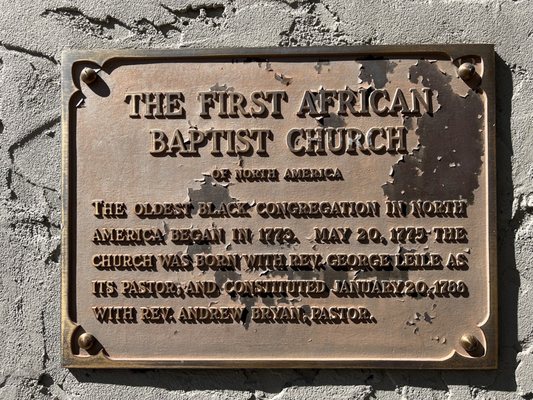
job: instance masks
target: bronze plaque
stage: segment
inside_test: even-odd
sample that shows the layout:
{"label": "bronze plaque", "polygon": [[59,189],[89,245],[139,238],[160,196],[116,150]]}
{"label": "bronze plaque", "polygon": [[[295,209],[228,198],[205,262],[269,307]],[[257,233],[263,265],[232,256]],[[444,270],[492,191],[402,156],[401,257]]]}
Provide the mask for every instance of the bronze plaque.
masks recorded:
{"label": "bronze plaque", "polygon": [[63,58],[63,295],[62,318],[63,364],[68,367],[108,368],[183,367],[338,367],[495,368],[497,360],[497,337],[494,120],[494,52],[491,44],[278,49],[67,51]]}

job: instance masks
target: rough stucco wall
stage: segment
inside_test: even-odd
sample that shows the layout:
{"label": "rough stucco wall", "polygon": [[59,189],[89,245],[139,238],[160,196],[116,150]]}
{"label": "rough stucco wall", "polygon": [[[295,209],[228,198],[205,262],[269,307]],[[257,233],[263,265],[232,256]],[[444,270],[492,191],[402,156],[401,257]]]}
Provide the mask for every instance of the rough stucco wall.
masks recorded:
{"label": "rough stucco wall", "polygon": [[[401,1],[391,0],[356,2],[350,0],[296,1],[253,0],[120,1],[0,0],[0,297],[0,335],[2,339],[0,371],[0,399],[115,399],[132,398],[155,399],[458,399],[533,399],[533,276],[530,259],[533,252],[533,116],[531,112],[533,89],[533,3],[526,0]],[[497,120],[500,311],[500,368],[495,371],[324,370],[72,371],[61,369],[59,356],[60,280],[60,53],[66,48],[154,48],[434,43],[486,43],[496,43],[498,106]]]}

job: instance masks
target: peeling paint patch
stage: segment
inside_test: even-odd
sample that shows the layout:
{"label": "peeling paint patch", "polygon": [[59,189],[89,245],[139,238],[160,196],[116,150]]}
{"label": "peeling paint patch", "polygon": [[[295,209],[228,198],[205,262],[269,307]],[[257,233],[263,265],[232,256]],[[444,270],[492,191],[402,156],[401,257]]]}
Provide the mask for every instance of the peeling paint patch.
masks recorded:
{"label": "peeling paint patch", "polygon": [[328,65],[330,65],[330,62],[326,60],[319,60],[314,67],[314,68],[317,72],[317,74],[320,74],[322,70],[323,66]]}
{"label": "peeling paint patch", "polygon": [[193,244],[188,246],[185,252],[185,254],[189,255],[189,256],[193,257],[198,254],[207,254],[211,253],[212,248],[210,244]]}
{"label": "peeling paint patch", "polygon": [[[270,62],[268,60],[264,60],[265,66],[264,64],[264,69],[267,71],[272,72],[273,70],[273,69]],[[258,64],[259,68],[263,68],[263,61],[258,61]]]}
{"label": "peeling paint patch", "polygon": [[210,91],[217,91],[230,92],[234,91],[234,89],[233,87],[229,87],[225,84],[219,84],[218,82],[216,83],[210,87]]}
{"label": "peeling paint patch", "polygon": [[361,65],[359,74],[359,78],[361,83],[367,83],[374,86],[376,88],[384,88],[386,84],[390,82],[387,75],[393,73],[397,63],[389,60],[371,60],[367,61],[358,61]]}
{"label": "peeling paint patch", "polygon": [[327,117],[324,117],[319,123],[324,126],[327,127],[337,128],[346,126],[345,118],[341,116],[333,114]]}
{"label": "peeling paint patch", "polygon": [[292,78],[281,73],[275,73],[274,75],[275,79],[283,84],[287,85],[287,86],[292,82]]}
{"label": "peeling paint patch", "polygon": [[474,117],[483,114],[483,104],[478,94],[470,90],[465,98],[453,91],[450,84],[453,77],[442,74],[437,65],[424,61],[420,61],[410,68],[411,82],[416,83],[421,78],[422,85],[437,89],[440,108],[433,115],[425,114],[418,119],[418,127],[416,131],[420,145],[403,158],[403,162],[394,164],[394,180],[383,185],[384,194],[391,200],[402,200],[407,201],[420,199],[437,200],[465,199],[472,205],[474,198],[474,190],[479,187],[478,179],[482,164],[483,148],[483,120]]}
{"label": "peeling paint patch", "polygon": [[[203,175],[202,178],[194,179],[194,181],[201,182],[200,189],[188,189],[188,198],[192,206],[192,214],[194,215],[198,214],[199,202],[209,202],[213,203],[215,207],[219,207],[223,203],[227,203],[235,200],[230,196],[228,186],[223,186],[214,181],[212,177]],[[203,253],[211,253],[212,248],[210,244],[194,244],[187,247],[186,254],[192,256]]]}
{"label": "peeling paint patch", "polygon": [[189,188],[188,193],[189,200],[193,207],[192,214],[196,215],[198,211],[199,202],[212,202],[217,208],[223,203],[227,203],[236,200],[230,196],[228,187],[223,186],[214,181],[212,177],[208,176],[204,176],[198,179],[202,182],[200,189],[197,190]]}

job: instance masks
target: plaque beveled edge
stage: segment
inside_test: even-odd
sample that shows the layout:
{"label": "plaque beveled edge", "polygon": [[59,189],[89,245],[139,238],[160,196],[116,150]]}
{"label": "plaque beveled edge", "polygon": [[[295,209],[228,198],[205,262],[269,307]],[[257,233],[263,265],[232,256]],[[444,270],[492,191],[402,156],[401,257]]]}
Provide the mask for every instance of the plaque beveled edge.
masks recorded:
{"label": "plaque beveled edge", "polygon": [[[497,264],[496,162],[495,91],[495,56],[493,44],[442,44],[438,45],[387,45],[327,47],[255,48],[186,49],[66,50],[62,53],[61,98],[62,166],[61,300],[61,364],[67,368],[282,368],[389,368],[434,369],[496,369],[498,365],[498,350],[499,342],[498,327]],[[483,199],[486,203],[487,235],[486,261],[488,265],[489,277],[488,293],[489,299],[489,316],[481,326],[486,338],[486,353],[481,357],[465,357],[454,351],[447,357],[441,360],[419,358],[405,359],[379,359],[363,358],[347,359],[325,358],[276,358],[218,359],[212,358],[178,359],[149,359],[129,358],[115,359],[108,356],[103,349],[94,355],[82,356],[74,353],[76,333],[82,329],[72,318],[71,288],[74,266],[71,262],[70,243],[70,231],[76,217],[69,214],[73,197],[69,191],[73,177],[69,170],[73,161],[70,146],[70,135],[75,133],[70,116],[71,102],[74,94],[81,92],[79,80],[74,81],[73,68],[76,63],[85,62],[101,66],[113,59],[147,60],[224,59],[253,57],[275,59],[289,56],[294,58],[348,56],[364,57],[369,56],[418,56],[427,58],[436,55],[445,56],[452,62],[463,57],[474,55],[480,56],[483,63],[483,90],[486,96],[485,145],[485,160],[487,171],[486,185],[487,197]]]}

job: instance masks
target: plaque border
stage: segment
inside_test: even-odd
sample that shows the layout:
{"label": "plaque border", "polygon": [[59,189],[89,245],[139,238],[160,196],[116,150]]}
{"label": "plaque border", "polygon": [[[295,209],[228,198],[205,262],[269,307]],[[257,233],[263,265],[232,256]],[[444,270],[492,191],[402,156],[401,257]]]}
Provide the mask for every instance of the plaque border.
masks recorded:
{"label": "plaque border", "polygon": [[[67,50],[62,53],[61,71],[62,175],[61,290],[61,364],[67,368],[275,368],[394,368],[435,369],[495,369],[498,365],[498,291],[497,272],[496,153],[496,137],[495,116],[496,112],[495,73],[495,53],[493,44],[438,44],[434,45],[381,45],[334,47],[248,48],[190,49]],[[485,161],[487,172],[485,184],[487,191],[487,245],[486,254],[488,265],[489,287],[489,315],[482,327],[487,342],[486,351],[483,357],[465,357],[454,351],[451,355],[440,360],[419,358],[390,359],[362,358],[243,358],[145,359],[113,359],[101,351],[91,355],[79,355],[75,353],[76,339],[83,329],[71,318],[74,312],[71,290],[75,268],[72,262],[70,244],[73,239],[70,234],[76,217],[70,215],[73,196],[70,191],[73,178],[69,171],[75,161],[75,156],[70,146],[70,135],[75,135],[75,123],[70,116],[74,95],[81,92],[79,77],[74,77],[73,70],[77,63],[91,64],[102,66],[112,60],[122,59],[147,61],[160,59],[181,61],[199,59],[205,61],[214,59],[249,58],[267,58],[271,60],[286,57],[294,58],[352,56],[359,58],[372,57],[446,57],[452,62],[473,55],[481,57],[483,64],[483,89],[486,96],[486,124]]]}

